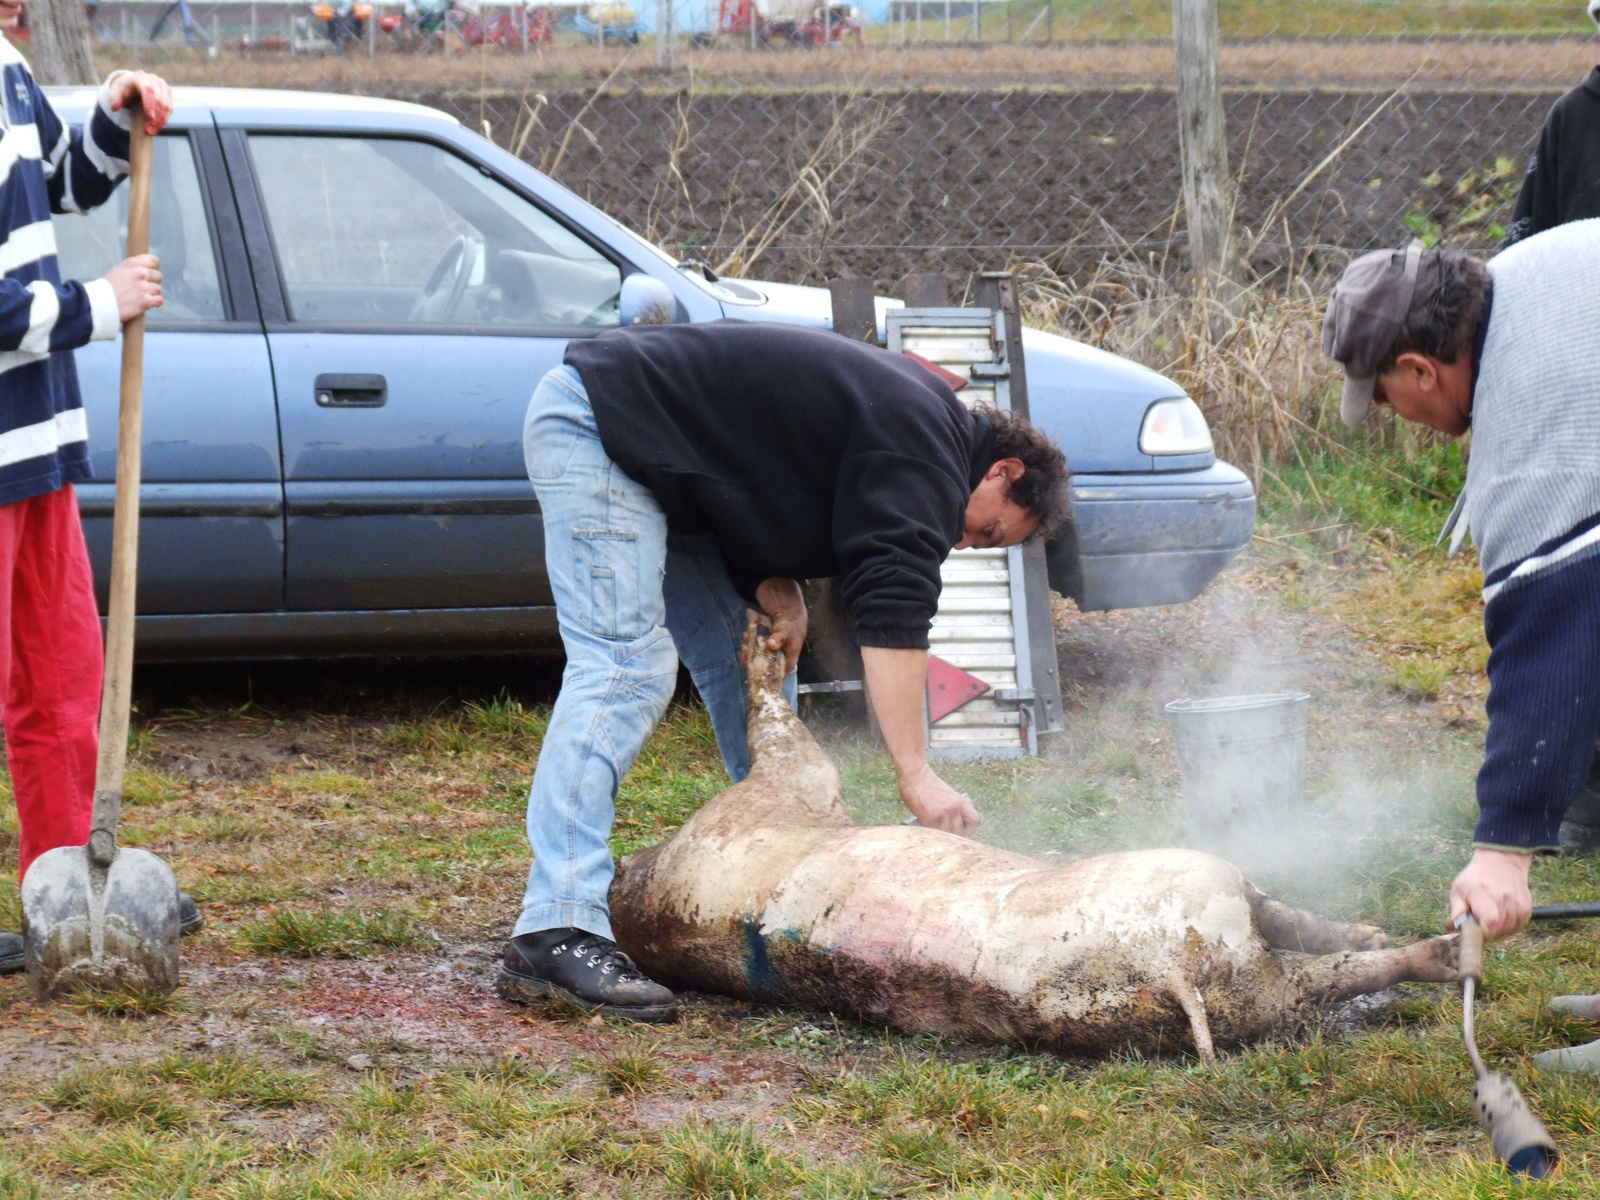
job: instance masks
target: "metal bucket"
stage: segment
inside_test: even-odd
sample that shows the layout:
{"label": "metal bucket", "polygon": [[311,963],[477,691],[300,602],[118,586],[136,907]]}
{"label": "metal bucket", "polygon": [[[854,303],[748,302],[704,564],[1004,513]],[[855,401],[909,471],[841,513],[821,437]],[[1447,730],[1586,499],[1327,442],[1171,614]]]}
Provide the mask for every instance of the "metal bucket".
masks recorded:
{"label": "metal bucket", "polygon": [[1167,703],[1165,710],[1174,738],[1193,829],[1199,837],[1213,839],[1241,829],[1278,827],[1296,820],[1303,806],[1306,751],[1306,716],[1309,697],[1306,693],[1280,693],[1198,700],[1185,698]]}

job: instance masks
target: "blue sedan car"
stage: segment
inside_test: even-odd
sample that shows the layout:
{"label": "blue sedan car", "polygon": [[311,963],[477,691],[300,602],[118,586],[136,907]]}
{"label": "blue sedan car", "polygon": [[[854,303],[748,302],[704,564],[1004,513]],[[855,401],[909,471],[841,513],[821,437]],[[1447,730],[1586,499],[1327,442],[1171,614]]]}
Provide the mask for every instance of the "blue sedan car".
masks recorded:
{"label": "blue sedan car", "polygon": [[[137,644],[144,660],[555,649],[559,643],[535,502],[520,449],[524,408],[538,378],[561,360],[567,341],[615,325],[622,278],[644,272],[672,290],[681,322],[732,318],[829,326],[829,293],[820,289],[708,278],[679,264],[566,189],[436,110],[359,97],[222,89],[178,89],[178,109],[155,154],[151,239],[164,267],[166,303],[149,320]],[[1215,458],[1201,413],[1171,381],[1130,361],[1031,329],[1024,339],[1033,418],[1060,442],[1074,471],[1075,527],[1048,549],[1052,584],[1087,610],[1165,604],[1192,598],[1249,540],[1256,500],[1246,476]],[[97,481],[78,490],[103,603],[109,551],[118,385],[118,344],[99,342],[77,353]],[[55,218],[63,275],[91,279],[122,257],[125,191],[96,214]],[[64,119],[82,121],[93,99],[89,90],[60,89],[51,96]]]}

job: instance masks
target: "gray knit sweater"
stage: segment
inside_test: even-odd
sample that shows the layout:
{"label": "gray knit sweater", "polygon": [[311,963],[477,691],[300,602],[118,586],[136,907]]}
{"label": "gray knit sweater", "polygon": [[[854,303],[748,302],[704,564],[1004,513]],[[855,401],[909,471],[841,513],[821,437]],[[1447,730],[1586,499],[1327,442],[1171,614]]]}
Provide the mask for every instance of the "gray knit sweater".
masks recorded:
{"label": "gray knit sweater", "polygon": [[1522,241],[1489,261],[1495,299],[1474,395],[1472,443],[1457,539],[1469,528],[1484,569],[1486,601],[1504,587],[1517,585],[1600,542],[1600,530],[1577,530],[1600,509],[1600,264],[1600,222],[1600,218],[1565,224]]}

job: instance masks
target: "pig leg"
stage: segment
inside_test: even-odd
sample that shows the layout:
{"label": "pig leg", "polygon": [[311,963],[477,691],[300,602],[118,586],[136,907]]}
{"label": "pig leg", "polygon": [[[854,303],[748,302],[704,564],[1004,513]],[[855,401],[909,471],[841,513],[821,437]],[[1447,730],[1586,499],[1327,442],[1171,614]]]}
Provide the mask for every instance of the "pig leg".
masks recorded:
{"label": "pig leg", "polygon": [[1173,974],[1166,981],[1167,990],[1183,1009],[1190,1022],[1192,1034],[1200,1061],[1207,1066],[1215,1064],[1216,1056],[1203,997],[1188,976]]}
{"label": "pig leg", "polygon": [[1458,979],[1456,946],[1458,935],[1451,934],[1427,939],[1401,947],[1301,957],[1281,954],[1290,977],[1303,1001],[1339,1000],[1378,991],[1402,981],[1454,982]]}
{"label": "pig leg", "polygon": [[1341,951],[1365,951],[1381,949],[1387,945],[1387,936],[1375,926],[1335,922],[1315,914],[1294,908],[1266,895],[1249,884],[1250,890],[1249,898],[1257,925],[1265,941],[1274,948],[1312,954],[1329,954]]}

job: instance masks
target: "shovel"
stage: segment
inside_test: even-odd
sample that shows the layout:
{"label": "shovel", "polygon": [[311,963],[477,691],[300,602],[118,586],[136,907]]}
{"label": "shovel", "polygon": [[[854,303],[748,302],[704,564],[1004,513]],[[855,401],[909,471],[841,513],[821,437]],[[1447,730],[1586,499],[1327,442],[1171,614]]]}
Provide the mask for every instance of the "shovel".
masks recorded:
{"label": "shovel", "polygon": [[[22,894],[27,973],[34,996],[44,1001],[84,988],[133,993],[169,993],[178,986],[179,888],[172,870],[151,852],[117,847],[130,709],[140,487],[144,316],[140,315],[124,324],[121,369],[121,390],[108,624],[91,832],[87,846],[54,848],[37,858],[26,873]],[[130,257],[148,252],[152,141],[144,132],[142,107],[131,104],[130,173],[127,252]]]}

